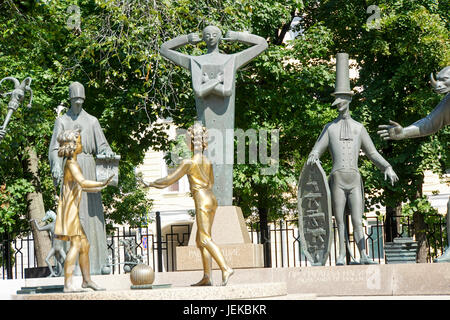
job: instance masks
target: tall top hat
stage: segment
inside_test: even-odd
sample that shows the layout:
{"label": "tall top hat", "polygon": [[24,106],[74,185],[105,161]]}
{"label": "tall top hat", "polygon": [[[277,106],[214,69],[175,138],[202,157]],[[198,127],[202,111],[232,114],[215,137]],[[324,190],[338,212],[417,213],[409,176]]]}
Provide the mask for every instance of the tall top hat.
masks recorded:
{"label": "tall top hat", "polygon": [[85,92],[84,87],[81,83],[77,82],[72,82],[69,87],[69,97],[70,99],[75,98],[81,98],[85,99]]}
{"label": "tall top hat", "polygon": [[354,92],[350,89],[349,70],[349,57],[347,53],[337,53],[336,58],[336,76],[335,91],[331,94],[334,95],[339,94],[343,94],[354,95]]}

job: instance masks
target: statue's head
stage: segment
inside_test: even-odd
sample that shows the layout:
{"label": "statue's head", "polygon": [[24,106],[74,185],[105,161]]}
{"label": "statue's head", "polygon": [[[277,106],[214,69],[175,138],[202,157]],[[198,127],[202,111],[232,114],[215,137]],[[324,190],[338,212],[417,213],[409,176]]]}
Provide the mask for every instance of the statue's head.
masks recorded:
{"label": "statue's head", "polygon": [[[10,109],[17,110],[20,105],[23,101],[25,96],[26,91],[30,91],[32,94],[32,91],[30,85],[32,80],[31,77],[28,77],[20,83],[16,78],[11,77],[7,77],[0,80],[0,85],[3,81],[8,80],[10,80],[14,82],[14,90],[9,93],[11,95],[11,99],[8,104],[8,108]],[[29,109],[31,106],[32,97],[31,95],[30,101],[28,105]]]}
{"label": "statue's head", "polygon": [[82,152],[81,134],[81,130],[82,129],[78,128],[73,130],[66,130],[59,134],[57,138],[58,144],[59,142],[58,156],[61,157],[71,158],[74,154],[78,154]]}
{"label": "statue's head", "polygon": [[85,98],[85,92],[84,87],[81,83],[77,82],[72,82],[69,87],[69,96],[71,103],[72,106],[80,107],[83,105]]}
{"label": "statue's head", "polygon": [[24,99],[25,93],[23,89],[21,88],[16,88],[18,89],[14,89],[11,94],[11,99],[9,103],[8,104],[8,108],[10,108],[16,110],[17,110],[20,104]]}
{"label": "statue's head", "polygon": [[42,219],[41,221],[44,222],[49,220],[54,221],[56,220],[56,213],[54,211],[50,210],[46,211],[45,215]]}
{"label": "statue's head", "polygon": [[209,48],[218,46],[222,38],[222,33],[220,29],[218,27],[210,25],[204,28],[202,34],[203,41],[205,41],[208,47]]}
{"label": "statue's head", "polygon": [[431,74],[431,84],[435,91],[442,94],[450,92],[450,66],[446,66],[448,67],[443,68],[437,75],[435,80],[433,74]]}
{"label": "statue's head", "polygon": [[208,136],[207,129],[200,124],[199,122],[195,122],[187,131],[186,138],[186,142],[190,150],[196,152],[201,152],[207,149],[208,143]]}
{"label": "statue's head", "polygon": [[339,93],[341,94],[334,94],[335,98],[334,103],[333,101],[332,106],[336,106],[336,107],[340,113],[345,111],[348,107],[349,109],[349,105],[352,99],[352,95],[343,93]]}

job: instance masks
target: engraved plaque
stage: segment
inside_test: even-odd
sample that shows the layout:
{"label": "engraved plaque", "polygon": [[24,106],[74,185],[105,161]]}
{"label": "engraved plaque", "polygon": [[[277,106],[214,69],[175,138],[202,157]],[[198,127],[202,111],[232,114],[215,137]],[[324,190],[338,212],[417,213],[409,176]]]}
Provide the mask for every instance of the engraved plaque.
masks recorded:
{"label": "engraved plaque", "polygon": [[113,159],[107,158],[103,155],[97,155],[96,162],[96,171],[97,181],[102,181],[108,179],[113,173],[114,176],[108,185],[117,186],[118,184],[119,167],[120,155],[116,155]]}
{"label": "engraved plaque", "polygon": [[299,236],[300,242],[303,252],[312,265],[325,265],[331,248],[332,232],[332,218],[331,195],[325,173],[319,163],[311,165],[305,165],[300,176],[298,187]]}

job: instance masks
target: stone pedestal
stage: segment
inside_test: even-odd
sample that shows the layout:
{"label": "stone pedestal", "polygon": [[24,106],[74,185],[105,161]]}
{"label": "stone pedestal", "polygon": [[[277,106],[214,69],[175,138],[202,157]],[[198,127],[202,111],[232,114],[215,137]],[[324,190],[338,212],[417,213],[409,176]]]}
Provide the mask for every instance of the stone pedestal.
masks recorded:
{"label": "stone pedestal", "polygon": [[[228,264],[233,268],[248,268],[263,267],[263,253],[261,244],[228,244],[219,246]],[[198,270],[203,269],[200,252],[197,247],[189,246],[184,247],[177,247],[177,270]],[[219,268],[214,259],[212,259],[213,263],[212,264],[213,269],[217,269]]]}
{"label": "stone pedestal", "polygon": [[[263,267],[263,246],[260,244],[253,244],[246,226],[241,209],[235,206],[222,206],[217,208],[211,233],[213,241],[220,247],[228,264],[233,268],[250,268]],[[203,269],[200,253],[195,241],[198,226],[194,223],[189,241],[188,246],[180,247],[176,247],[176,266],[177,270],[198,270]],[[217,269],[218,267],[213,258],[213,268]]]}

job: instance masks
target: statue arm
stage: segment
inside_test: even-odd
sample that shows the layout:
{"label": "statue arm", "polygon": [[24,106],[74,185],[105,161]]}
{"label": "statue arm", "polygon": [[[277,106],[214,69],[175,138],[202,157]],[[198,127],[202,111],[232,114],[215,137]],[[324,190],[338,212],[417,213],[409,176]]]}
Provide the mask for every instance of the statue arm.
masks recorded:
{"label": "statue arm", "polygon": [[211,168],[209,174],[209,187],[212,188],[213,188],[214,184],[214,175],[212,166],[211,164]]}
{"label": "statue arm", "polygon": [[393,186],[399,179],[397,175],[394,171],[392,167],[379,153],[374,146],[373,142],[368,134],[366,129],[363,126],[362,131],[362,135],[361,137],[362,141],[361,145],[364,152],[367,156],[384,174],[385,181],[388,177],[390,180]]}
{"label": "statue arm", "polygon": [[163,178],[161,178],[147,184],[147,186],[156,188],[161,189],[165,188],[173,184],[183,177],[184,175],[188,173],[191,165],[191,160],[183,160],[181,164],[177,168],[174,172]]}
{"label": "statue arm", "polygon": [[430,135],[435,133],[445,126],[450,124],[450,96],[448,93],[429,115],[424,118],[417,121],[410,126],[404,129],[405,133],[408,137],[421,137]]}
{"label": "statue arm", "polygon": [[323,130],[315,144],[313,148],[308,157],[307,164],[312,164],[313,162],[317,162],[328,147],[329,143],[328,124]]}
{"label": "statue arm", "polygon": [[224,85],[223,84],[219,84],[214,87],[213,92],[217,95],[225,97],[228,97],[232,95],[232,89],[226,89]]}
{"label": "statue arm", "polygon": [[[228,78],[226,80],[226,76],[222,73],[219,78],[219,82],[213,89],[213,93],[219,96],[226,97],[228,97],[232,95],[233,91],[233,80]],[[232,76],[234,77],[234,73]]]}
{"label": "statue arm", "polygon": [[405,128],[404,128],[399,124],[391,120],[389,125],[380,125],[379,128],[383,130],[376,132],[385,140],[393,139],[394,140],[401,140],[409,138],[416,138],[430,135],[435,133],[443,127],[450,124],[450,95],[448,94],[435,108],[428,116],[419,120]]}
{"label": "statue arm", "polygon": [[215,91],[215,87],[219,84],[219,81],[216,79],[212,79],[202,84],[197,83],[194,87],[194,92],[196,96],[201,98],[205,97],[209,95]]}
{"label": "statue arm", "polygon": [[236,54],[236,70],[248,63],[257,56],[267,49],[268,45],[267,41],[263,38],[259,36],[247,33],[241,32],[234,32],[231,34],[231,38],[235,38],[235,40],[248,45],[251,45],[251,47],[242,51],[242,52]]}
{"label": "statue arm", "polygon": [[187,35],[181,35],[162,44],[160,50],[160,54],[169,60],[178,65],[186,69],[190,70],[190,58],[188,55],[175,51],[176,49],[189,43],[190,43]]}
{"label": "statue arm", "polygon": [[51,231],[52,228],[51,224],[48,224],[41,227],[36,220],[33,220],[34,223],[38,231]]}
{"label": "statue arm", "polygon": [[362,127],[361,136],[361,147],[363,151],[366,155],[380,170],[384,172],[387,168],[392,166],[379,154],[379,153],[376,149],[374,144],[367,131],[364,127]]}
{"label": "statue arm", "polygon": [[106,138],[98,120],[98,119],[95,118],[93,126],[94,126],[94,130],[93,130],[95,137],[95,139],[97,154],[103,154],[107,156],[108,157],[114,157],[115,155],[106,139]]}
{"label": "statue arm", "polygon": [[84,189],[97,188],[101,187],[106,186],[110,179],[109,179],[104,182],[99,182],[85,179],[80,169],[78,164],[77,164],[72,160],[68,160],[67,163],[69,169],[76,182]]}

